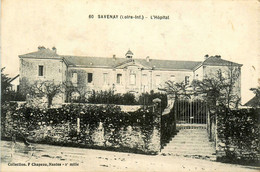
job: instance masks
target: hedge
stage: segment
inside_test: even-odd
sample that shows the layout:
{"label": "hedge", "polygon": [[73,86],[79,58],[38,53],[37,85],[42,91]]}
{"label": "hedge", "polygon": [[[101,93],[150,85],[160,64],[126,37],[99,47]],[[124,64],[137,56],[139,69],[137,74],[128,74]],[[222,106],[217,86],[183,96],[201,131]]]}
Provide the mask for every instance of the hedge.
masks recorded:
{"label": "hedge", "polygon": [[[25,104],[20,107],[16,104],[7,104],[2,106],[1,112],[5,114],[2,119],[2,136],[11,138],[14,134],[21,137],[26,137],[32,142],[64,145],[71,144],[78,146],[95,147],[95,146],[116,148],[120,149],[125,148],[143,152],[145,153],[158,152],[160,148],[160,114],[153,112],[151,108],[145,109],[141,109],[137,111],[128,113],[121,111],[120,107],[113,105],[102,105],[104,106],[75,104],[64,105],[60,108],[45,109],[33,108],[29,107]],[[78,132],[77,123],[77,118],[80,118],[80,132]]]}
{"label": "hedge", "polygon": [[229,110],[224,108],[220,108],[222,109],[218,111],[218,119],[217,123],[218,139],[220,150],[225,152],[225,156],[221,157],[224,161],[242,162],[246,163],[248,161],[254,162],[260,160],[260,144],[259,140],[260,136],[260,119],[259,121],[260,113],[260,109],[251,109]]}

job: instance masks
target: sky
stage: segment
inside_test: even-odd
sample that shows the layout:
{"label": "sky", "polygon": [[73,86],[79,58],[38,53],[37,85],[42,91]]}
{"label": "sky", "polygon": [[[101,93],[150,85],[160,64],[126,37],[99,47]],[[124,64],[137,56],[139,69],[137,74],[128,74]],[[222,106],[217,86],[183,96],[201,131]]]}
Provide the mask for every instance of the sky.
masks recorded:
{"label": "sky", "polygon": [[[18,55],[36,51],[39,45],[49,48],[56,47],[59,55],[73,55],[106,57],[111,58],[114,54],[118,57],[123,57],[129,48],[134,54],[134,58],[144,58],[148,56],[153,59],[184,60],[203,61],[206,54],[213,55],[220,55],[224,59],[243,64],[242,71],[242,103],[244,103],[254,96],[249,89],[257,86],[260,75],[260,38],[260,4],[258,0],[244,1],[240,1],[222,0],[218,1],[204,0],[191,0],[185,1],[169,0],[161,1],[149,0],[137,1],[103,0],[99,1],[95,0],[77,0],[73,1],[69,0],[2,0],[1,9],[1,66],[6,67],[5,72],[12,76],[19,74],[19,60]],[[124,16],[131,15],[143,15],[145,20],[135,19],[98,19],[98,15],[120,15]],[[149,18],[154,15],[169,16],[168,20],[153,20]],[[90,19],[88,15],[94,15],[94,19]]]}

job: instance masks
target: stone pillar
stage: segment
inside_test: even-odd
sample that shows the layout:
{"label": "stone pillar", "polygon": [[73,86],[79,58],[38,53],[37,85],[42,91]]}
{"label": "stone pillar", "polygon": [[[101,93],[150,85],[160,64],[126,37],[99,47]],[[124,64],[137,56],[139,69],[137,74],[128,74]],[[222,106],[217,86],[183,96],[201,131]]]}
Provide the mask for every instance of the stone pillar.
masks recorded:
{"label": "stone pillar", "polygon": [[105,141],[104,136],[104,132],[103,123],[101,122],[99,122],[99,126],[97,128],[94,132],[92,136],[92,140],[94,143],[94,145],[101,146],[103,146]]}

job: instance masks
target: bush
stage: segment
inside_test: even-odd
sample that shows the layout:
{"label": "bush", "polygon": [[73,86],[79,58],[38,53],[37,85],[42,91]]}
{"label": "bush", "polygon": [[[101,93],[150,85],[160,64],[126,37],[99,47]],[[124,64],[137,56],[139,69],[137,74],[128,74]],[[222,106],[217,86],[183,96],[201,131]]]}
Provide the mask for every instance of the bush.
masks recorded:
{"label": "bush", "polygon": [[[145,150],[150,141],[154,128],[159,129],[160,125],[159,121],[160,115],[152,111],[152,109],[140,109],[137,111],[128,113],[121,111],[120,106],[110,105],[92,105],[74,104],[64,105],[60,108],[45,109],[33,108],[29,107],[25,104],[20,107],[15,104],[12,105],[8,104],[2,109],[2,113],[6,113],[4,125],[9,126],[4,130],[2,130],[2,136],[9,137],[20,134],[26,137],[33,142],[53,144],[76,144],[92,146],[120,147],[122,148],[129,145],[131,149],[135,149],[146,152],[151,150]],[[77,118],[80,118],[80,131],[78,134],[77,125]],[[133,129],[132,132],[125,132],[129,126]],[[123,138],[131,138],[128,145],[127,139]],[[132,141],[136,142],[135,144],[131,144]],[[138,140],[142,146],[138,145]]]}
{"label": "bush", "polygon": [[167,106],[167,94],[161,93],[154,93],[152,90],[150,94],[148,93],[142,93],[139,98],[138,100],[138,104],[143,105],[152,105],[153,103],[152,101],[156,98],[162,99],[161,100],[161,106],[162,110],[166,108]]}
{"label": "bush", "polygon": [[134,95],[130,93],[120,94],[119,93],[115,94],[114,91],[110,90],[108,91],[103,91],[97,92],[99,91],[93,91],[91,95],[88,99],[87,101],[88,103],[99,104],[109,104],[126,105],[133,105],[137,104],[136,100]]}
{"label": "bush", "polygon": [[125,105],[152,105],[153,103],[153,99],[158,98],[162,100],[161,104],[161,108],[164,109],[166,108],[167,104],[167,95],[162,93],[157,93],[151,92],[150,94],[148,93],[143,93],[138,97],[136,98],[134,94],[130,93],[118,94],[120,93],[113,93],[115,92],[111,90],[105,91],[93,91],[89,98],[88,96],[87,102],[86,100],[77,100],[73,102],[82,103],[102,104],[106,104]]}
{"label": "bush", "polygon": [[2,102],[13,101],[24,101],[26,100],[26,96],[20,92],[10,91],[6,92],[4,92],[1,96]]}
{"label": "bush", "polygon": [[260,143],[259,139],[260,133],[260,123],[259,119],[260,115],[260,109],[250,109],[230,110],[225,108],[221,108],[218,112],[218,137],[224,146],[223,148],[226,154],[226,159],[236,161],[257,160],[260,153]]}

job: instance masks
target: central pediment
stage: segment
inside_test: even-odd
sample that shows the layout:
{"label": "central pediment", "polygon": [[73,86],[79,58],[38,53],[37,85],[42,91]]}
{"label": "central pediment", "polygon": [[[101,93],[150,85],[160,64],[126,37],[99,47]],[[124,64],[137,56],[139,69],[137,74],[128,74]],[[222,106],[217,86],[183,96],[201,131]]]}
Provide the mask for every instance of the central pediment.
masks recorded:
{"label": "central pediment", "polygon": [[130,59],[114,66],[115,69],[122,69],[126,68],[130,66],[136,66],[136,67],[149,70],[152,69],[151,67],[143,65],[138,62],[137,63],[134,59]]}

